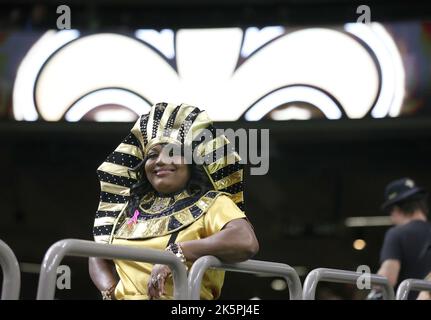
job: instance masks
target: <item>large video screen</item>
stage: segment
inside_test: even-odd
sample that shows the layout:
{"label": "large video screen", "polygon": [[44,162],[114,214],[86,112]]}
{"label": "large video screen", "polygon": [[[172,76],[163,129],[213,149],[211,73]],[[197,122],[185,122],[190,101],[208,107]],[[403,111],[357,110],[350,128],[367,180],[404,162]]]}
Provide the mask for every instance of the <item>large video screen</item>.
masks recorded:
{"label": "large video screen", "polygon": [[0,38],[0,118],[21,121],[134,121],[139,114],[146,113],[151,105],[158,102],[187,103],[207,110],[215,121],[301,120],[316,119],[356,119],[431,115],[430,104],[431,24],[423,22],[374,23],[356,23],[334,26],[318,26],[297,28],[278,26],[238,28],[159,30],[142,29],[124,32],[106,32],[90,33],[78,30],[17,31],[3,32]]}

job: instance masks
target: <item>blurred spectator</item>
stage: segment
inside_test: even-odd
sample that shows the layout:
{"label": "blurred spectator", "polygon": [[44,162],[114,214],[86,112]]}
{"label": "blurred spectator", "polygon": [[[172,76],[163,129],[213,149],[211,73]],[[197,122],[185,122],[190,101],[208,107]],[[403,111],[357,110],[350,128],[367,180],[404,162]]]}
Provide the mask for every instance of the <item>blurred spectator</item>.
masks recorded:
{"label": "blurred spectator", "polygon": [[[418,296],[417,300],[431,300],[431,291],[421,291]],[[425,279],[426,280],[431,282],[431,272],[430,272]]]}
{"label": "blurred spectator", "polygon": [[[427,200],[427,193],[424,189],[417,187],[412,179],[404,178],[392,182],[388,184],[385,190],[385,201],[382,206],[382,210],[389,214],[395,226],[390,229],[386,232],[380,255],[380,261],[381,265],[378,274],[387,277],[391,285],[395,287],[402,281],[408,278],[424,279],[431,269],[431,225],[427,220],[428,209]],[[381,296],[375,289],[369,294],[369,299],[376,299]],[[416,299],[418,293],[413,291],[409,295],[408,299]]]}

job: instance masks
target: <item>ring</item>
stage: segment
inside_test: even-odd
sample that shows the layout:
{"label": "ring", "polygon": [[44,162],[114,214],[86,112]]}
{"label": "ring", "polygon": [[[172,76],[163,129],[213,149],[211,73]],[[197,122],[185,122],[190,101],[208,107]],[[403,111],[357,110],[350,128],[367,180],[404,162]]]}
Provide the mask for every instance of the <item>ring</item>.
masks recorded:
{"label": "ring", "polygon": [[154,288],[155,286],[156,288],[157,282],[158,281],[156,277],[152,277],[151,280],[151,284]]}
{"label": "ring", "polygon": [[161,278],[161,275],[159,274],[158,273],[157,277],[152,277],[151,279],[151,283],[153,287],[157,287],[156,286],[158,282]]}

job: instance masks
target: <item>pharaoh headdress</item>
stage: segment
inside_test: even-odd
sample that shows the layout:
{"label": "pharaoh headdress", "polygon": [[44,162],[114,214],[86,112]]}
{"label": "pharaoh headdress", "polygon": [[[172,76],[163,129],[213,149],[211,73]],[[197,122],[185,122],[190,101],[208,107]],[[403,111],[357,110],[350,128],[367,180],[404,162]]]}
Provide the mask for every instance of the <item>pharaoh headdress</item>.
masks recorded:
{"label": "pharaoh headdress", "polygon": [[[108,243],[119,217],[126,207],[130,197],[130,189],[137,181],[137,177],[131,169],[138,165],[152,146],[161,143],[179,143],[197,151],[205,160],[203,166],[215,191],[207,193],[204,198],[193,206],[183,206],[180,222],[172,216],[167,218],[172,220],[158,227],[163,229],[158,234],[166,234],[179,229],[200,215],[198,210],[204,210],[198,203],[202,203],[204,208],[210,199],[215,197],[218,191],[227,193],[240,209],[244,211],[243,180],[243,166],[240,162],[240,158],[228,140],[223,134],[219,134],[213,125],[206,112],[186,104],[177,105],[165,103],[158,103],[152,107],[149,113],[139,117],[131,131],[117,148],[106,159],[99,167],[97,171],[101,189],[100,200],[95,220],[93,231],[95,241]],[[211,139],[205,138],[200,134],[204,130],[211,133]],[[222,147],[224,152],[219,152]]]}

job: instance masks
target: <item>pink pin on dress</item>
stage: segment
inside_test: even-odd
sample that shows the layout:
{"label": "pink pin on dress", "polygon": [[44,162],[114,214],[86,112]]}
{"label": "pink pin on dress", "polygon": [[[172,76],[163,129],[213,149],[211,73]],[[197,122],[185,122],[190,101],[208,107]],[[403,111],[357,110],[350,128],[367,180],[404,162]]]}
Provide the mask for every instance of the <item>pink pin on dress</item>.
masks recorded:
{"label": "pink pin on dress", "polygon": [[128,220],[127,224],[130,226],[133,224],[136,224],[138,219],[139,214],[140,214],[138,210],[135,210],[133,217]]}

